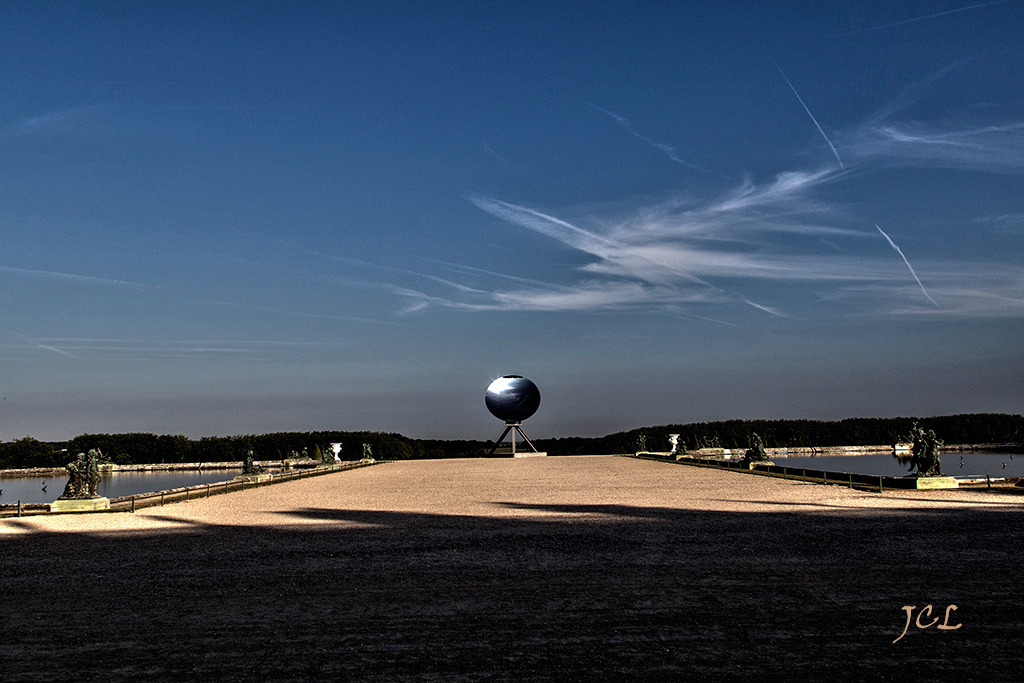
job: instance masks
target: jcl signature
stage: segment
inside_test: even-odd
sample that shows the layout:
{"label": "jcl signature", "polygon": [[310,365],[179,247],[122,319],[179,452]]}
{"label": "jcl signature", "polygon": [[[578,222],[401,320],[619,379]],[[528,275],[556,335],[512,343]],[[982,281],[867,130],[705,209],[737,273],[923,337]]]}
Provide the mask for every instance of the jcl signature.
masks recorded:
{"label": "jcl signature", "polygon": [[[922,623],[922,617],[927,618],[931,616],[932,612],[932,605],[929,604],[922,608],[918,614],[916,620],[916,626],[921,629],[925,629],[935,625],[939,620],[938,616],[928,624]],[[951,604],[946,608],[945,617],[942,623],[937,628],[941,630],[953,630],[958,629],[963,625],[959,623],[954,626],[949,625],[950,612],[957,609],[956,604]],[[911,623],[913,611],[916,609],[916,604],[911,606],[903,606],[901,609],[906,612],[906,623],[902,633],[893,643],[903,638],[907,631]]]}

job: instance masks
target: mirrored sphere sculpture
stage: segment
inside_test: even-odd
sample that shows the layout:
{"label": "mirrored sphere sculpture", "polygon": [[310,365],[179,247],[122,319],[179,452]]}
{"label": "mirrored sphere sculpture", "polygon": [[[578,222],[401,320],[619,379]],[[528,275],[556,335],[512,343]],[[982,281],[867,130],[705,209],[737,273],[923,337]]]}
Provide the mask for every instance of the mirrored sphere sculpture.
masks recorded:
{"label": "mirrored sphere sculpture", "polygon": [[494,380],[488,387],[485,394],[485,402],[488,409],[494,416],[508,423],[521,422],[534,414],[540,405],[540,393],[536,385],[530,380],[524,377],[516,375],[507,375]]}

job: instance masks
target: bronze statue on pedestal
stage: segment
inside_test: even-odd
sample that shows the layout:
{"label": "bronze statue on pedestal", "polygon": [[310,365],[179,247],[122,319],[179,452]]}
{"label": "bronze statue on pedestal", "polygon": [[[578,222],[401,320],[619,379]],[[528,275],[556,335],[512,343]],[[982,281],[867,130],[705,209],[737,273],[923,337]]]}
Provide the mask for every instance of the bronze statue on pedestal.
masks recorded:
{"label": "bronze statue on pedestal", "polygon": [[63,492],[57,500],[83,499],[100,498],[97,492],[98,485],[100,481],[99,466],[100,462],[109,462],[102,454],[99,449],[90,449],[87,454],[80,452],[75,460],[65,465],[68,472],[68,481]]}

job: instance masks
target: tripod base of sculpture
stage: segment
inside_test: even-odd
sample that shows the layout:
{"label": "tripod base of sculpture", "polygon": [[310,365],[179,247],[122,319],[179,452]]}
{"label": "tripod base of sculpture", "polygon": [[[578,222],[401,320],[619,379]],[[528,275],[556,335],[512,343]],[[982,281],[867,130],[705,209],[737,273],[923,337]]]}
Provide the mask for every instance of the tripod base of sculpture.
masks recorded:
{"label": "tripod base of sculpture", "polygon": [[[542,457],[547,455],[546,452],[538,452],[521,427],[521,422],[505,422],[505,429],[488,455],[493,455],[498,451],[499,447],[503,440],[510,431],[512,432],[511,445],[511,454],[513,458],[522,457]],[[517,453],[516,448],[517,434],[521,436],[531,450],[529,453],[525,451]]]}
{"label": "tripod base of sculpture", "polygon": [[83,498],[61,499],[59,498],[50,504],[50,512],[84,512],[106,510],[110,509],[110,500],[106,497],[96,497],[94,498]]}

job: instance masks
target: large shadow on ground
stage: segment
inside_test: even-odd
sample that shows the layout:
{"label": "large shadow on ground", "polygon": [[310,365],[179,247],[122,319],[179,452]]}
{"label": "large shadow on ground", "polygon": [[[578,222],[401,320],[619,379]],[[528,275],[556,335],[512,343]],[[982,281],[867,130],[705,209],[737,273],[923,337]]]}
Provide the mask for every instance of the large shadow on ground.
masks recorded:
{"label": "large shadow on ground", "polygon": [[[1024,662],[1020,650],[1024,602],[1017,586],[1024,536],[1019,508],[847,513],[820,509],[766,513],[707,512],[622,505],[533,505],[496,500],[494,516],[456,516],[318,508],[281,513],[278,528],[198,525],[155,533],[22,535],[0,539],[3,614],[0,623],[0,677],[7,681],[98,680],[106,681],[509,680],[729,680],[785,674],[798,680],[1016,680]],[[950,603],[958,605],[948,625],[963,624],[958,630],[912,627],[895,645],[905,623],[904,605],[931,606],[940,617]]]}

